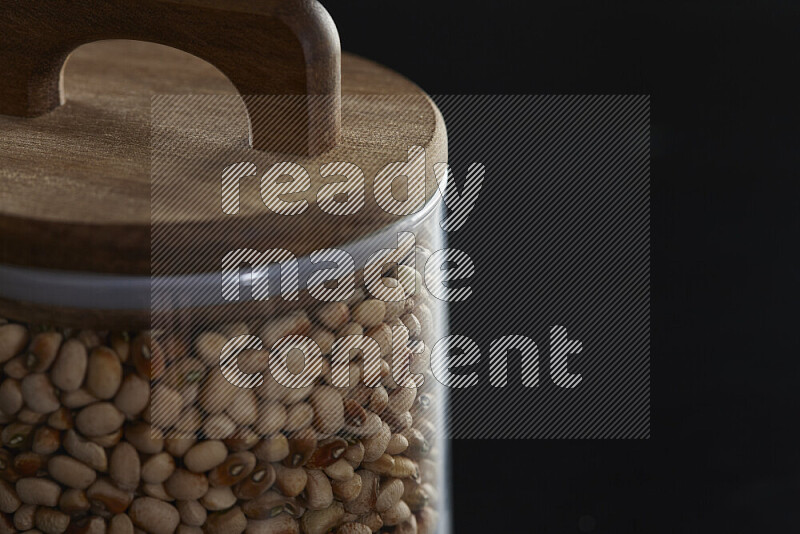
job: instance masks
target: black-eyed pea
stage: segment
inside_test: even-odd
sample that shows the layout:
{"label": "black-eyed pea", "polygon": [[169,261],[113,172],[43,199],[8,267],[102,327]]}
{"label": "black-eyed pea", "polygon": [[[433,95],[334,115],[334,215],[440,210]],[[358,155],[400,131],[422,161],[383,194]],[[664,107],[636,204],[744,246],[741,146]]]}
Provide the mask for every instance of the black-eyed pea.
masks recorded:
{"label": "black-eyed pea", "polygon": [[374,532],[378,532],[383,526],[383,521],[379,513],[375,512],[369,512],[358,517],[358,522],[366,525]]}
{"label": "black-eyed pea", "polygon": [[416,514],[418,534],[432,534],[436,531],[438,523],[438,513],[431,507],[425,507]]}
{"label": "black-eyed pea", "polygon": [[62,493],[59,499],[58,507],[61,511],[71,515],[81,514],[88,511],[91,506],[89,500],[85,491],[73,488],[69,488]]}
{"label": "black-eyed pea", "polygon": [[330,506],[333,502],[333,494],[330,481],[323,471],[313,469],[306,469],[307,480],[305,491],[305,499],[306,505],[309,510],[321,510]]}
{"label": "black-eyed pea", "polygon": [[354,498],[345,503],[345,511],[356,514],[365,514],[374,510],[376,500],[380,477],[372,471],[364,470],[359,470],[356,474],[360,476],[361,480],[361,488],[358,495]]}
{"label": "black-eyed pea", "polygon": [[26,364],[27,359],[25,355],[19,355],[9,360],[3,367],[3,371],[6,376],[19,380],[21,380],[30,373],[30,372]]}
{"label": "black-eyed pea", "polygon": [[147,406],[150,400],[150,385],[148,381],[136,374],[128,374],[124,379],[114,399],[114,405],[129,418],[133,418],[142,413]]}
{"label": "black-eyed pea", "polygon": [[348,522],[338,527],[334,534],[371,534],[372,532],[370,527],[362,523],[352,522]]}
{"label": "black-eyed pea", "polygon": [[258,459],[265,462],[279,462],[285,459],[290,453],[290,449],[288,440],[284,434],[279,433],[264,439],[257,444],[252,450]]}
{"label": "black-eyed pea", "polygon": [[[202,412],[193,406],[186,406],[180,414],[174,426],[174,432],[169,433],[176,437],[180,436],[185,437],[192,436],[204,426],[205,421]],[[219,418],[209,424],[208,429],[215,433],[215,437],[230,431],[230,425],[232,422],[229,417],[224,414],[220,414]],[[214,426],[219,423],[224,425],[225,430],[219,430]]]}
{"label": "black-eyed pea", "polygon": [[70,488],[84,490],[94,483],[97,477],[95,470],[70,456],[62,455],[50,457],[47,467],[50,476],[62,484]]}
{"label": "black-eyed pea", "polygon": [[88,438],[93,442],[105,448],[113,448],[119,443],[122,438],[124,434],[123,428],[119,428],[119,429],[113,432],[101,436],[97,436]]}
{"label": "black-eyed pea", "polygon": [[194,347],[195,353],[202,362],[208,366],[215,366],[219,365],[221,353],[223,348],[229,339],[217,332],[209,331],[199,335],[195,341]]}
{"label": "black-eyed pea", "polygon": [[180,438],[167,438],[164,442],[164,450],[172,456],[176,458],[181,458],[196,442],[195,438],[182,437]]}
{"label": "black-eyed pea", "polygon": [[341,481],[348,480],[354,476],[354,470],[350,463],[341,458],[340,459],[324,468],[325,474],[333,481]]}
{"label": "black-eyed pea", "polygon": [[109,346],[116,352],[119,357],[121,362],[124,363],[128,362],[130,355],[130,346],[131,342],[129,333],[124,331],[122,332],[114,332],[109,335]]}
{"label": "black-eyed pea", "polygon": [[360,474],[355,473],[352,477],[346,480],[332,480],[331,484],[334,496],[339,500],[346,503],[356,498],[361,493],[362,485],[362,478]]}
{"label": "black-eyed pea", "polygon": [[195,444],[184,454],[183,458],[185,467],[191,471],[197,473],[205,472],[223,463],[227,457],[228,453],[226,446],[222,441],[216,440],[205,440]]}
{"label": "black-eyed pea", "polygon": [[317,437],[315,432],[310,428],[306,428],[301,430],[294,432],[288,437],[288,442],[289,454],[284,458],[283,463],[285,466],[294,468],[304,466],[311,457],[317,447]]}
{"label": "black-eyed pea", "polygon": [[403,482],[399,479],[393,478],[382,480],[379,487],[377,496],[375,509],[379,512],[385,512],[397,504],[400,500],[403,494],[404,490]]}
{"label": "black-eyed pea", "polygon": [[286,514],[280,514],[275,517],[261,520],[248,520],[247,527],[244,534],[300,534],[300,527],[297,521],[292,517]]}
{"label": "black-eyed pea", "polygon": [[258,420],[259,400],[252,389],[238,389],[231,398],[227,400],[228,406],[225,407],[225,412],[236,424],[245,426],[254,424]]}
{"label": "black-eyed pea", "polygon": [[100,333],[96,331],[88,329],[84,329],[75,333],[75,339],[80,341],[90,350],[102,344],[104,335],[102,338]]}
{"label": "black-eyed pea", "polygon": [[392,354],[392,330],[386,323],[381,323],[374,326],[366,331],[366,335],[372,338],[377,342],[381,352],[381,356],[385,358]]}
{"label": "black-eyed pea", "polygon": [[175,469],[175,461],[172,455],[167,452],[162,452],[151,456],[142,464],[141,471],[141,479],[147,483],[156,484],[161,484],[171,476]]}
{"label": "black-eyed pea", "polygon": [[6,378],[0,385],[0,412],[10,416],[14,415],[22,408],[24,403],[21,386],[18,380],[11,378]]}
{"label": "black-eyed pea", "polygon": [[24,406],[15,416],[16,420],[21,423],[36,426],[42,424],[47,420],[48,416],[47,414],[34,411]]}
{"label": "black-eyed pea", "polygon": [[256,465],[256,457],[251,451],[241,451],[228,455],[224,462],[208,472],[208,480],[211,485],[217,486],[229,487],[245,479],[252,472]]}
{"label": "black-eyed pea", "polygon": [[427,492],[431,485],[420,485],[418,482],[411,479],[403,479],[404,490],[402,498],[409,506],[412,512],[417,512],[433,501],[430,494]]}
{"label": "black-eyed pea", "polygon": [[388,424],[382,423],[380,431],[369,436],[364,437],[362,440],[365,450],[363,462],[373,462],[379,459],[386,451],[387,446],[391,437],[392,433]]}
{"label": "black-eyed pea", "polygon": [[21,380],[21,392],[25,405],[31,410],[40,414],[48,414],[56,410],[61,406],[55,390],[47,375],[40,373],[31,373]]}
{"label": "black-eyed pea", "polygon": [[294,432],[308,427],[312,422],[314,415],[314,411],[311,405],[305,402],[300,402],[290,406],[286,412],[286,420],[283,426],[283,429],[288,432]]}
{"label": "black-eyed pea", "polygon": [[308,510],[300,519],[301,530],[306,534],[324,534],[336,526],[341,520],[345,513],[343,505],[339,502],[334,502],[328,507],[321,510]]}
{"label": "black-eyed pea", "polygon": [[68,430],[64,435],[63,444],[64,448],[72,457],[93,469],[102,472],[106,471],[108,465],[107,460],[107,456],[104,448],[93,442],[84,439],[73,430]]}
{"label": "black-eyed pea", "polygon": [[234,435],[224,440],[224,442],[228,449],[235,452],[253,449],[261,440],[260,436],[248,427],[239,427]]}
{"label": "black-eyed pea", "polygon": [[61,534],[65,532],[70,522],[70,516],[57,510],[46,508],[37,508],[35,515],[35,526],[45,534]]}
{"label": "black-eyed pea", "polygon": [[391,436],[386,448],[386,453],[393,456],[405,452],[408,447],[408,441],[403,434],[396,433]]}
{"label": "black-eyed pea", "polygon": [[150,497],[140,497],[133,501],[130,507],[129,514],[133,524],[146,531],[152,534],[173,534],[179,525],[180,519],[179,514],[176,508],[170,504]]}
{"label": "black-eyed pea", "polygon": [[17,495],[15,489],[2,479],[0,479],[0,512],[7,514],[11,514],[17,511],[22,504],[22,502]]}
{"label": "black-eyed pea", "polygon": [[275,484],[280,491],[285,495],[291,497],[296,497],[305,489],[307,481],[307,475],[305,470],[301,467],[289,467],[279,464],[275,464],[276,476],[276,480]]}
{"label": "black-eyed pea", "polygon": [[29,337],[29,333],[27,328],[19,324],[11,323],[0,325],[0,363],[4,363],[10,360],[24,350],[28,342]]}
{"label": "black-eyed pea", "polygon": [[386,389],[381,385],[371,389],[371,393],[369,399],[369,409],[377,414],[382,414],[389,404],[389,395]]}
{"label": "black-eyed pea", "polygon": [[177,500],[199,500],[208,491],[209,485],[208,479],[204,474],[194,473],[182,468],[179,468],[165,481],[164,486],[169,495]]}
{"label": "black-eyed pea", "polygon": [[219,439],[225,439],[234,435],[237,429],[237,423],[227,415],[223,413],[219,413],[207,417],[202,423],[202,429],[204,434],[210,438]]}
{"label": "black-eyed pea", "polygon": [[230,487],[211,487],[205,495],[200,499],[200,503],[209,511],[212,512],[225,510],[233,506],[236,502],[237,498]]}
{"label": "black-eyed pea", "polygon": [[348,446],[343,456],[343,457],[354,469],[358,468],[361,464],[363,460],[365,452],[365,448],[362,442],[357,442]]}
{"label": "black-eyed pea", "polygon": [[68,409],[76,410],[97,402],[98,399],[84,388],[80,388],[73,391],[65,391],[61,393],[60,398],[61,404]]}
{"label": "black-eyed pea", "polygon": [[413,417],[410,412],[403,412],[399,414],[384,412],[383,416],[393,433],[401,433],[406,429],[412,426],[413,422]]}
{"label": "black-eyed pea", "polygon": [[74,427],[74,419],[72,413],[72,411],[63,406],[61,407],[47,416],[47,424],[54,429],[59,430],[67,430]]}
{"label": "black-eyed pea", "polygon": [[317,318],[321,324],[330,329],[335,330],[339,328],[349,320],[350,314],[348,306],[342,302],[330,302],[321,307],[317,313]]}
{"label": "black-eyed pea", "polygon": [[418,459],[430,452],[430,445],[421,431],[413,427],[405,429],[402,433],[406,438],[408,442],[408,448],[406,453],[410,458]]}
{"label": "black-eyed pea", "polygon": [[206,523],[207,515],[207,510],[198,501],[193,500],[189,501],[179,501],[177,504],[177,508],[179,512],[181,522],[186,525],[199,527]]}
{"label": "black-eyed pea", "polygon": [[246,501],[242,504],[242,509],[248,519],[255,520],[263,520],[283,515],[287,515],[294,518],[299,518],[305,513],[305,509],[298,503],[297,499],[283,495],[275,491],[268,491],[254,499]]}
{"label": "black-eyed pea", "polygon": [[33,505],[26,504],[21,506],[14,512],[13,523],[17,531],[22,532],[35,528],[35,514],[37,507]]}
{"label": "black-eyed pea", "polygon": [[[336,333],[336,337],[339,338],[351,335],[356,335],[361,336],[364,332],[363,326],[358,323],[354,322],[349,322],[340,328]],[[357,355],[357,351],[350,351],[349,358],[352,359]]]}
{"label": "black-eyed pea", "polygon": [[400,319],[402,323],[408,331],[410,339],[415,340],[420,339],[421,329],[421,325],[419,319],[412,313],[408,313],[401,316]]}
{"label": "black-eyed pea", "polygon": [[110,516],[124,512],[130,504],[133,498],[133,494],[118,488],[108,478],[98,478],[86,491],[86,495],[93,511],[98,514]]}
{"label": "black-eyed pea", "polygon": [[58,501],[61,494],[61,489],[58,484],[48,479],[42,478],[21,478],[16,483],[15,489],[18,497],[23,503],[43,506],[54,507],[58,504]]}
{"label": "black-eyed pea", "polygon": [[141,332],[130,342],[130,354],[129,359],[134,365],[138,373],[143,377],[147,379],[154,379],[159,377],[163,373],[166,366],[165,360],[160,348],[154,341],[150,332]]}
{"label": "black-eyed pea", "polygon": [[315,412],[314,423],[315,428],[320,432],[324,434],[332,434],[338,432],[344,425],[344,408],[342,399],[337,389],[329,386],[322,386],[315,389],[310,396],[309,401]]}
{"label": "black-eyed pea", "polygon": [[407,520],[401,523],[394,528],[394,533],[399,534],[418,534],[417,522],[415,517],[412,513]]}
{"label": "black-eyed pea", "polygon": [[332,437],[324,440],[318,444],[309,458],[305,465],[310,468],[323,468],[327,467],[341,459],[348,445],[346,441],[340,437]]}
{"label": "black-eyed pea", "polygon": [[204,528],[205,534],[240,534],[245,531],[247,524],[247,518],[240,507],[237,506],[223,512],[218,512],[209,515],[208,519]]}
{"label": "black-eyed pea", "polygon": [[388,404],[386,409],[393,414],[399,415],[410,410],[413,405],[416,398],[417,390],[413,388],[400,387],[393,390],[388,399]]}
{"label": "black-eyed pea", "polygon": [[80,388],[83,383],[86,373],[88,362],[88,357],[86,346],[78,340],[73,338],[65,341],[61,347],[50,372],[51,379],[54,385],[62,391],[74,391]]}
{"label": "black-eyed pea", "polygon": [[199,527],[180,524],[174,534],[203,534],[203,529]]}
{"label": "black-eyed pea", "polygon": [[93,437],[107,435],[120,429],[124,420],[124,414],[117,409],[114,405],[108,402],[98,402],[83,408],[78,414],[75,421],[77,430],[86,437]]}
{"label": "black-eyed pea", "polygon": [[109,460],[109,474],[111,478],[117,485],[120,489],[131,491],[135,490],[138,486],[141,480],[141,462],[137,450],[129,442],[120,442],[114,448]]}
{"label": "black-eyed pea", "polygon": [[279,338],[289,335],[305,335],[311,327],[311,323],[305,311],[299,310],[270,321],[262,328],[259,336],[267,349],[271,348]]}
{"label": "black-eyed pea", "polygon": [[109,522],[107,534],[134,534],[134,527],[130,517],[126,514],[118,514],[113,516]]}
{"label": "black-eyed pea", "polygon": [[162,501],[171,502],[176,501],[166,490],[163,483],[161,484],[155,484],[145,483],[140,486],[139,491],[145,495],[151,497],[155,498]]}
{"label": "black-eyed pea", "polygon": [[138,450],[141,454],[156,454],[162,451],[164,447],[164,442],[163,433],[159,429],[143,422],[126,425],[125,429],[125,439]]}
{"label": "black-eyed pea", "polygon": [[236,497],[242,500],[248,500],[253,499],[263,494],[272,487],[276,479],[276,473],[274,467],[268,463],[261,463],[256,466],[249,476],[237,484],[234,488],[234,493]]}
{"label": "black-eyed pea", "polygon": [[356,305],[352,311],[352,320],[366,329],[371,328],[382,323],[386,314],[386,303],[377,299],[368,299]]}
{"label": "black-eyed pea", "polygon": [[31,373],[42,373],[48,370],[56,358],[63,337],[59,332],[51,331],[36,334],[31,341],[26,358],[26,365]]}
{"label": "black-eyed pea", "polygon": [[42,455],[29,451],[25,451],[15,455],[13,463],[13,469],[22,477],[38,476],[42,474],[41,472],[45,466],[47,459]]}
{"label": "black-eyed pea", "polygon": [[34,426],[27,424],[14,422],[9,424],[2,428],[2,432],[0,432],[0,442],[5,448],[12,449],[20,449],[27,448],[32,440]]}
{"label": "black-eyed pea", "polygon": [[381,513],[381,517],[385,526],[396,526],[408,520],[412,515],[411,511],[408,506],[404,501],[400,500],[397,503],[387,510]]}
{"label": "black-eyed pea", "polygon": [[68,534],[107,534],[107,530],[105,520],[101,517],[93,516],[91,517],[83,517],[72,521],[69,526]]}

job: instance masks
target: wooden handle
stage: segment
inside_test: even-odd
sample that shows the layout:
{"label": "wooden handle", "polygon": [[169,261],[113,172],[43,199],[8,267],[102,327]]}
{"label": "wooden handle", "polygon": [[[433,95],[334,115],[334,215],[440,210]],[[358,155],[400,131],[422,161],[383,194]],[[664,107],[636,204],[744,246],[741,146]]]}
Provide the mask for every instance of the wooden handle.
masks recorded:
{"label": "wooden handle", "polygon": [[[33,118],[55,109],[63,103],[61,76],[66,57],[77,47],[90,42],[109,39],[128,39],[155,42],[188,52],[212,64],[227,76],[243,97],[251,123],[253,147],[257,149],[315,155],[333,147],[338,141],[341,123],[341,104],[340,45],[337,31],[330,16],[316,0],[38,0],[3,0],[0,4],[0,114]],[[285,98],[270,98],[264,95],[291,95]]]}

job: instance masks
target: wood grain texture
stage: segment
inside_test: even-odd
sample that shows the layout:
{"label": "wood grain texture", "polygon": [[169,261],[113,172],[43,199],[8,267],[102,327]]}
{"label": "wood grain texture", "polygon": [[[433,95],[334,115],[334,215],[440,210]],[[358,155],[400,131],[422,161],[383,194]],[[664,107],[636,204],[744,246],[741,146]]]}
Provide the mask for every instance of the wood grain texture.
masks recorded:
{"label": "wood grain texture", "polygon": [[[236,89],[216,68],[190,55],[168,47],[132,41],[104,41],[81,47],[72,54],[65,68],[65,104],[52,112],[35,118],[0,117],[0,263],[53,269],[150,275],[150,133],[151,96],[155,94],[236,94]],[[366,154],[370,155],[364,167],[368,189],[377,170],[388,162],[405,160],[408,146],[417,145],[427,149],[426,189],[429,196],[437,189],[432,164],[448,160],[446,132],[439,111],[418,87],[400,75],[367,60],[344,54],[342,60],[343,107],[341,140],[331,151],[301,160],[311,169],[332,161],[363,161]],[[175,225],[186,247],[201,246],[220,228],[228,235],[249,235],[268,226],[250,246],[261,248],[285,244],[297,255],[351,241],[398,220],[369,203],[361,213],[334,221],[311,209],[299,219],[282,216],[270,218],[267,214],[233,219],[217,210],[199,213],[195,208],[176,213]],[[244,139],[248,135],[246,118],[216,132]],[[391,95],[407,97],[370,106],[369,98]],[[189,184],[219,193],[219,177],[210,183]],[[313,203],[320,184],[314,176],[307,200]],[[285,155],[262,152],[266,159],[289,160]],[[193,266],[191,270],[206,270],[212,266]],[[314,231],[297,232],[298,225]],[[366,99],[362,105],[356,97],[360,95]]]}
{"label": "wood grain texture", "polygon": [[[255,148],[316,154],[334,146],[339,138],[340,116],[340,45],[335,26],[327,13],[316,0],[136,0],[49,0],[45,1],[7,0],[0,5],[0,114],[23,117],[36,117],[58,108],[64,101],[61,81],[63,66],[70,53],[83,44],[106,39],[131,39],[163,44],[185,51],[210,63],[226,75],[244,98],[252,122],[252,141]],[[315,98],[294,100],[292,108],[277,110],[258,102],[258,95],[311,95]],[[270,127],[276,113],[293,129],[290,138]],[[119,63],[126,63],[125,55],[115,58]]]}

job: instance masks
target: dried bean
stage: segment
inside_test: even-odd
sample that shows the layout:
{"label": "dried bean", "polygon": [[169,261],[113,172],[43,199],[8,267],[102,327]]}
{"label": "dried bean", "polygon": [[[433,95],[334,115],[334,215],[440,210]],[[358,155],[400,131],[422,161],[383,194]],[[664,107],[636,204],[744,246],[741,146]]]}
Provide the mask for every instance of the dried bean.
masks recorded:
{"label": "dried bean", "polygon": [[248,451],[241,451],[229,455],[222,464],[209,471],[208,476],[209,483],[215,486],[231,486],[245,479],[253,470],[256,464],[256,458],[254,454]]}
{"label": "dried bean", "polygon": [[87,488],[96,481],[96,472],[85,464],[69,456],[60,455],[50,458],[48,465],[48,472],[55,480],[68,487],[82,490]]}
{"label": "dried bean", "polygon": [[311,510],[305,513],[300,520],[301,528],[305,534],[324,534],[337,525],[344,514],[344,509],[341,503],[335,502],[330,506],[322,510]]}
{"label": "dried bean", "polygon": [[133,491],[138,487],[141,479],[141,464],[138,452],[129,442],[122,442],[117,444],[112,453],[109,462],[109,475],[119,488],[124,490]]}
{"label": "dried bean", "polygon": [[150,497],[142,497],[133,501],[130,507],[129,514],[133,524],[152,534],[173,534],[177,527],[180,521],[179,513],[175,507],[169,504]]}
{"label": "dried bean", "polygon": [[26,406],[33,411],[42,414],[46,414],[56,411],[60,406],[59,400],[56,395],[56,391],[47,375],[39,373],[34,373],[26,376],[21,382],[21,391]]}
{"label": "dried bean", "polygon": [[24,349],[28,342],[28,329],[21,325],[10,323],[0,325],[0,363],[4,363],[20,353]]}
{"label": "dried bean", "polygon": [[31,341],[26,358],[26,365],[31,373],[43,373],[51,366],[56,357],[63,338],[59,332],[50,331],[37,334]]}
{"label": "dried bean", "polygon": [[164,486],[169,495],[178,500],[198,500],[208,491],[209,483],[205,475],[191,472],[187,470],[179,468],[165,481]]}
{"label": "dried bean", "polygon": [[16,414],[22,407],[24,402],[21,386],[18,380],[11,378],[6,378],[0,385],[0,412],[1,412],[9,416]]}
{"label": "dried bean", "polygon": [[88,511],[90,508],[90,504],[87,495],[84,491],[76,489],[67,489],[62,494],[59,500],[58,508],[65,513],[74,515]]}
{"label": "dried bean", "polygon": [[331,484],[334,495],[336,498],[346,503],[356,498],[361,492],[363,482],[360,474],[354,473],[350,479],[344,480],[333,480]]}
{"label": "dried bean", "polygon": [[53,509],[44,508],[40,508],[36,510],[35,519],[35,526],[45,534],[61,534],[65,532],[70,522],[70,518],[68,515]]}
{"label": "dried bean", "polygon": [[73,391],[80,388],[84,380],[88,363],[88,357],[86,348],[84,344],[78,340],[74,339],[68,339],[61,347],[51,370],[50,375],[54,385],[63,391]]}
{"label": "dried bean", "polygon": [[247,524],[247,519],[241,509],[238,506],[224,512],[220,512],[210,515],[204,528],[205,534],[240,534],[245,531]]}
{"label": "dried bean", "polygon": [[284,466],[280,464],[275,464],[276,474],[276,485],[283,494],[290,497],[295,497],[301,493],[305,488],[307,480],[307,476],[306,472],[303,468],[299,467],[292,468]]}
{"label": "dried bean", "polygon": [[175,469],[175,462],[173,456],[166,452],[161,452],[150,457],[142,464],[141,471],[141,477],[146,483],[157,484],[161,484],[171,476]]}
{"label": "dried bean", "polygon": [[19,507],[14,514],[13,523],[14,521],[14,527],[19,531],[26,531],[34,528],[35,524],[35,515],[37,507],[33,505],[26,504]]}
{"label": "dried bean", "polygon": [[237,499],[230,487],[211,487],[200,500],[200,502],[208,511],[220,511],[225,510],[231,507],[236,503]]}
{"label": "dried bean", "polygon": [[305,491],[305,499],[306,505],[309,510],[321,510],[330,506],[333,502],[333,494],[331,484],[329,479],[322,471],[310,469],[306,469],[307,480]]}
{"label": "dried bean", "polygon": [[281,514],[276,517],[262,520],[249,520],[244,534],[300,534],[300,527],[296,520],[290,516],[285,514]]}
{"label": "dried bean", "polygon": [[184,454],[184,465],[191,471],[198,473],[205,472],[219,465],[225,461],[228,453],[227,449],[223,442],[218,440],[201,441],[193,446]]}
{"label": "dried bean", "polygon": [[75,423],[79,432],[85,436],[90,437],[102,436],[114,432],[120,428],[124,420],[124,415],[113,404],[106,402],[97,402],[82,409],[78,414]]}
{"label": "dried bean", "polygon": [[118,514],[124,512],[130,504],[133,498],[132,494],[116,487],[107,478],[97,478],[99,479],[86,490],[86,495],[93,509],[98,513]]}
{"label": "dried bean", "polygon": [[22,478],[16,482],[16,494],[23,503],[53,507],[58,504],[58,501],[61,494],[61,488],[54,482],[50,480],[42,478]]}
{"label": "dried bean", "polygon": [[200,527],[206,522],[207,516],[207,510],[198,501],[193,500],[189,501],[181,501],[177,503],[177,508],[179,512],[182,523],[192,526]]}
{"label": "dried bean", "polygon": [[265,439],[256,445],[252,450],[258,459],[267,462],[280,462],[290,454],[290,449],[288,440],[284,434],[277,434]]}
{"label": "dried bean", "polygon": [[135,374],[129,374],[123,381],[114,399],[114,403],[117,408],[128,417],[132,418],[138,415],[145,409],[150,399],[150,386],[148,381]]}
{"label": "dried bean", "polygon": [[8,514],[14,513],[22,504],[13,487],[4,481],[0,479],[0,512]]}
{"label": "dried bean", "polygon": [[134,526],[129,516],[125,514],[117,514],[110,520],[107,534],[134,534]]}

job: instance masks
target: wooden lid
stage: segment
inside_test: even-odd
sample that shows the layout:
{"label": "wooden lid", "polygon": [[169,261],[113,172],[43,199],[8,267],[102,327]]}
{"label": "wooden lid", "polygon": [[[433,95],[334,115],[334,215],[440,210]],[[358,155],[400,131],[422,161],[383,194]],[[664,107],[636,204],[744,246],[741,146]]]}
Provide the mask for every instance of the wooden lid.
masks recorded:
{"label": "wooden lid", "polygon": [[[230,65],[225,65],[227,77],[205,60],[166,46],[127,40],[110,40],[83,45],[71,54],[64,71],[63,90],[65,103],[53,110],[16,111],[0,107],[0,156],[0,264],[64,270],[147,275],[151,273],[151,96],[161,94],[237,94]],[[367,60],[345,54],[341,58],[341,117],[329,117],[323,140],[297,159],[283,152],[260,152],[268,161],[299,160],[310,172],[331,161],[362,162],[367,192],[377,171],[391,161],[405,161],[411,145],[426,148],[426,192],[429,197],[436,191],[433,163],[446,161],[446,133],[438,110],[419,88],[395,72]],[[176,225],[185,247],[202,247],[219,229],[245,233],[268,224],[271,233],[252,243],[253,248],[291,244],[292,253],[301,254],[353,240],[398,219],[378,208],[367,194],[367,206],[356,216],[338,219],[311,208],[299,218],[270,215],[267,210],[248,217],[233,219],[217,210],[179,209],[168,223]],[[245,98],[251,117],[234,121],[223,134],[246,140],[251,132],[269,146],[267,127],[257,131],[250,102]],[[318,172],[311,172],[311,186],[304,196],[312,205],[323,182]],[[215,180],[192,184],[219,199],[219,175]],[[209,4],[203,0],[174,2],[152,0],[157,4]],[[338,102],[337,86],[322,93]],[[7,113],[37,115],[33,117],[10,117]],[[195,265],[191,269],[211,269],[213,265]],[[334,39],[336,62],[338,68],[338,40]],[[315,94],[307,86],[297,93]],[[10,50],[0,46],[0,56]],[[299,226],[313,231],[297,232]]]}

